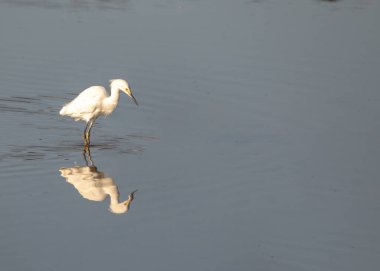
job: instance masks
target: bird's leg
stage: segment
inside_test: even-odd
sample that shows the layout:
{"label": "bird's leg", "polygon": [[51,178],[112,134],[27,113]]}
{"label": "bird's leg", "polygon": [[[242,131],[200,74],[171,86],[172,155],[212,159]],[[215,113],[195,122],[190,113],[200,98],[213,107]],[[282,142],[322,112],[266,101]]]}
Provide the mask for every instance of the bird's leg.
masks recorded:
{"label": "bird's leg", "polygon": [[88,147],[89,146],[85,145],[82,152],[83,158],[85,161],[87,166],[89,166],[89,164],[87,158],[87,153]]}
{"label": "bird's leg", "polygon": [[85,147],[86,147],[88,146],[86,134],[87,134],[87,130],[89,125],[89,122],[87,122],[84,130],[82,135],[83,141],[84,139]]}
{"label": "bird's leg", "polygon": [[[83,152],[82,152],[84,160],[85,160],[87,166],[93,166],[93,161],[92,161],[90,149],[88,145],[85,145],[83,149]],[[87,158],[88,156],[88,160]],[[90,164],[89,162],[90,160]]]}
{"label": "bird's leg", "polygon": [[89,124],[86,135],[87,144],[90,145],[90,135],[91,129],[95,121],[95,119],[94,119],[90,121]]}
{"label": "bird's leg", "polygon": [[88,146],[87,151],[88,157],[90,162],[90,166],[93,166],[93,163],[91,155],[90,149]]}

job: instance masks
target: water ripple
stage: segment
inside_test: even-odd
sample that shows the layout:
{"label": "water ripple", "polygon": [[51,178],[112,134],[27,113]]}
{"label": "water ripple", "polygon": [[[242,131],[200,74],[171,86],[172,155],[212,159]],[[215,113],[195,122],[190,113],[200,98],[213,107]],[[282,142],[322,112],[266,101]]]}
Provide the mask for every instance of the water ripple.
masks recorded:
{"label": "water ripple", "polygon": [[79,1],[73,0],[67,1],[69,0],[48,1],[44,0],[35,0],[31,1],[25,0],[6,0],[2,2],[4,3],[16,6],[27,7],[36,7],[48,9],[57,9],[68,8],[72,10],[78,10],[92,8],[96,8],[101,10],[114,9],[120,9],[125,8],[129,1],[129,0],[99,0],[93,1],[85,0]]}
{"label": "water ripple", "polygon": [[[62,159],[62,157],[66,157],[72,153],[75,153],[79,150],[83,150],[83,146],[82,142],[75,143],[67,141],[61,141],[53,145],[40,145],[36,144],[24,145],[10,145],[10,150],[1,155],[0,156],[0,161],[9,160],[23,161],[53,159]],[[96,150],[111,150],[123,154],[142,154],[145,149],[145,142],[158,139],[154,136],[134,134],[123,137],[110,137],[91,146],[91,149]]]}

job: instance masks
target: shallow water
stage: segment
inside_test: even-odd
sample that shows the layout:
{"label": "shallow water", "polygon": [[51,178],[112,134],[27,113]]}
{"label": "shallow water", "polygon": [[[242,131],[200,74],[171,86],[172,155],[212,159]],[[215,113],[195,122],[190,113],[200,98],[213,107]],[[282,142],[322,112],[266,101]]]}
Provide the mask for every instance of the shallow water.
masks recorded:
{"label": "shallow water", "polygon": [[[107,270],[116,269],[151,270],[376,270],[380,264],[379,211],[380,207],[378,175],[380,120],[379,100],[380,37],[378,33],[380,3],[371,0],[326,2],[322,1],[177,0],[145,1],[13,0],[0,2],[0,128],[0,270]],[[107,85],[108,79],[121,77],[129,81],[141,106],[137,107],[125,95],[121,97],[119,106],[111,116],[99,119],[93,128],[91,158],[84,156],[81,135],[84,124],[58,116],[59,109],[82,89],[95,84]],[[135,190],[133,200],[123,214],[114,214],[111,199],[122,203]]]}

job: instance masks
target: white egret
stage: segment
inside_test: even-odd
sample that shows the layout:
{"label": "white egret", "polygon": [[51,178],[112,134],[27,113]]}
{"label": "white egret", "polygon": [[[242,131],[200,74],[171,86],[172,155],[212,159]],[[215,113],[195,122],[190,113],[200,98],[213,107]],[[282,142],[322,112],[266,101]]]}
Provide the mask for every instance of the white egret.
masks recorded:
{"label": "white egret", "polygon": [[119,196],[119,191],[117,185],[112,178],[105,173],[97,170],[97,167],[93,166],[76,166],[74,167],[64,167],[60,168],[61,176],[65,178],[67,182],[73,185],[81,195],[85,199],[93,201],[104,201],[109,195],[110,201],[109,209],[112,213],[119,214],[125,213],[129,210],[131,202],[134,200],[134,196],[137,190],[136,190],[129,194],[127,199],[123,201],[120,201]]}
{"label": "white egret", "polygon": [[139,104],[133,95],[131,89],[126,81],[122,79],[112,79],[110,83],[111,94],[109,95],[103,86],[93,86],[88,88],[83,91],[71,102],[63,106],[59,113],[64,116],[69,116],[75,119],[75,121],[84,120],[86,124],[83,134],[83,138],[86,147],[90,145],[90,131],[96,119],[101,115],[105,116],[111,114],[117,106],[119,99],[119,91],[123,91],[125,93],[133,100],[136,105]]}
{"label": "white egret", "polygon": [[90,148],[88,147],[84,149],[83,156],[87,166],[62,167],[60,168],[61,176],[65,178],[67,182],[73,185],[82,196],[84,198],[93,201],[104,201],[108,195],[110,199],[109,211],[118,214],[126,213],[129,209],[131,204],[134,199],[134,195],[137,190],[134,191],[128,195],[128,199],[120,202],[118,186],[110,176],[103,172],[99,171],[93,163],[91,156]]}

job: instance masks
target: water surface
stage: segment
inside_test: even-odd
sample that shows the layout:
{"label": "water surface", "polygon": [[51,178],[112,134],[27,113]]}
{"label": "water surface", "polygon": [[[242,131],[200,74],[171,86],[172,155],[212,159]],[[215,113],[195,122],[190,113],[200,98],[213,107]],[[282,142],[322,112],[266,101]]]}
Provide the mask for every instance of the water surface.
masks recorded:
{"label": "water surface", "polygon": [[[139,1],[61,0],[57,1],[18,0],[0,2],[0,128],[0,270],[7,270],[200,270],[332,270],[376,270],[380,263],[379,212],[380,208],[378,175],[380,120],[379,101],[380,39],[378,32],[380,5],[375,1],[321,1],[177,0]],[[124,78],[129,81],[140,104],[138,108],[125,96],[121,96],[119,106],[111,116],[99,119],[92,130],[91,164],[84,158],[81,134],[85,124],[58,116],[61,106],[90,85],[106,85],[111,78]],[[121,215],[112,211],[111,202],[123,202],[136,190],[133,201]],[[69,169],[70,177],[62,172]]]}

